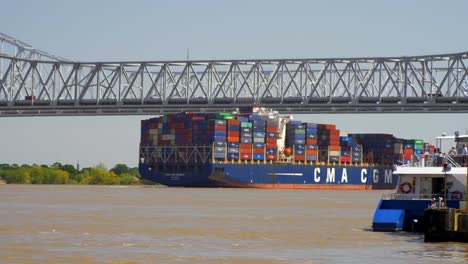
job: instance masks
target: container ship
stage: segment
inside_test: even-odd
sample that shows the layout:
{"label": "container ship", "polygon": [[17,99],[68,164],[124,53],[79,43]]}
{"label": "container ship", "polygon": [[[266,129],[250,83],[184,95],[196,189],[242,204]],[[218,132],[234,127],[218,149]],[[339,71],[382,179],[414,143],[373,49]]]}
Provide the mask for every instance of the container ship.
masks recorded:
{"label": "container ship", "polygon": [[[412,154],[424,151],[422,140],[405,140],[396,138],[390,134],[349,134],[341,131],[331,124],[320,124],[295,120],[290,116],[281,116],[271,109],[253,108],[248,112],[220,113],[201,113],[185,112],[160,116],[141,121],[141,130],[139,170],[143,178],[166,186],[195,187],[231,187],[254,188],[303,189],[333,189],[352,190],[393,189],[397,183],[397,176],[392,173],[394,164],[407,162]],[[434,151],[433,146],[427,146],[427,151]]]}

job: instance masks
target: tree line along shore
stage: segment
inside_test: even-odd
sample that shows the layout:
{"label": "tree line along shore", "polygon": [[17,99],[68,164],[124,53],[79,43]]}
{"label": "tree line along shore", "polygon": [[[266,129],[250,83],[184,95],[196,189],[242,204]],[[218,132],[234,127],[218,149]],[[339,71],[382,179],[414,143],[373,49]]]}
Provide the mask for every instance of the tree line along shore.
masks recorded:
{"label": "tree line along shore", "polygon": [[138,168],[131,168],[124,164],[117,164],[112,169],[108,170],[101,164],[94,167],[89,167],[81,169],[77,169],[73,165],[67,164],[62,164],[57,162],[49,166],[47,165],[36,165],[0,164],[0,179],[6,183],[11,184],[83,184],[106,185],[124,185],[143,184],[148,183],[141,179]]}

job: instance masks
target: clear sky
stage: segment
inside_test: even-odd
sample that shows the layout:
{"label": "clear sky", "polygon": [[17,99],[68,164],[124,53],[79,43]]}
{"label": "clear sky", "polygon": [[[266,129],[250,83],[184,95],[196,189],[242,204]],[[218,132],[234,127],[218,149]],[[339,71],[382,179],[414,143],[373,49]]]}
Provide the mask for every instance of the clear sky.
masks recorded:
{"label": "clear sky", "polygon": [[[190,59],[302,58],[327,57],[390,56],[421,55],[459,52],[468,51],[468,1],[393,0],[389,1],[370,0],[352,1],[255,1],[251,0],[221,1],[186,1],[178,0],[166,1],[64,0],[47,0],[35,1],[15,0],[1,3],[0,31],[24,41],[39,49],[76,61],[169,60],[184,60],[190,49]],[[109,168],[120,162],[135,167],[138,161],[139,122],[148,116],[107,117],[44,117],[0,118],[0,163],[52,164],[56,161],[75,164],[79,161],[82,166],[92,166],[102,162]],[[451,134],[457,130],[465,133],[468,129],[468,114],[377,114],[363,115],[314,114],[294,116],[299,120],[336,124],[341,131],[391,133],[404,138],[421,138],[429,142],[434,142],[434,138],[444,132]]]}

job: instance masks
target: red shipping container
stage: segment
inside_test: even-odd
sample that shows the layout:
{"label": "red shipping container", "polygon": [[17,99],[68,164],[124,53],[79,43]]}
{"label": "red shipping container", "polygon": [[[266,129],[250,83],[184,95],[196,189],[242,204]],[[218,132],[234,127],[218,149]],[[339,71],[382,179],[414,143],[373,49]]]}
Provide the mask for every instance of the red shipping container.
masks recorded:
{"label": "red shipping container", "polygon": [[268,142],[267,140],[266,147],[267,148],[277,148],[277,142],[273,143],[268,143]]}
{"label": "red shipping container", "polygon": [[294,155],[294,159],[297,161],[304,161],[305,159],[305,155]]}
{"label": "red shipping container", "polygon": [[271,138],[267,137],[266,139],[266,143],[275,143],[276,145],[277,141],[277,138]]}
{"label": "red shipping container", "polygon": [[227,134],[228,137],[240,137],[240,132],[238,131],[228,131]]}
{"label": "red shipping container", "polygon": [[265,132],[270,133],[277,133],[278,132],[278,128],[276,127],[267,127],[267,131]]}
{"label": "red shipping container", "polygon": [[254,154],[264,154],[265,150],[262,148],[254,148],[253,151]]}
{"label": "red shipping container", "polygon": [[404,154],[404,159],[411,159],[412,154]]}
{"label": "red shipping container", "polygon": [[341,162],[350,162],[350,157],[348,156],[342,156],[341,158]]}
{"label": "red shipping container", "polygon": [[266,160],[277,160],[277,155],[275,154],[267,154],[266,156]]}
{"label": "red shipping container", "polygon": [[252,154],[250,153],[241,153],[240,155],[240,159],[243,160],[251,160],[252,158]]}
{"label": "red shipping container", "polygon": [[226,130],[226,126],[224,125],[214,125],[214,129],[216,130],[225,131]]}
{"label": "red shipping container", "polygon": [[240,125],[240,121],[239,120],[231,119],[229,120],[227,120],[227,124],[230,125]]}
{"label": "red shipping container", "polygon": [[251,150],[252,148],[252,144],[250,143],[240,143],[239,146],[240,149],[242,150],[246,149],[244,150]]}

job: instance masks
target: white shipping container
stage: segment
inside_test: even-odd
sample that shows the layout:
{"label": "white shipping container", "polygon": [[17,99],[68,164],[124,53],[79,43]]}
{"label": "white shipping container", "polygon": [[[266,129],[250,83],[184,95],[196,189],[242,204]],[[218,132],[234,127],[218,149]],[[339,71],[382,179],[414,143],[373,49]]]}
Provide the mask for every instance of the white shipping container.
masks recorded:
{"label": "white shipping container", "polygon": [[348,132],[346,132],[340,131],[340,137],[348,137],[349,136]]}

